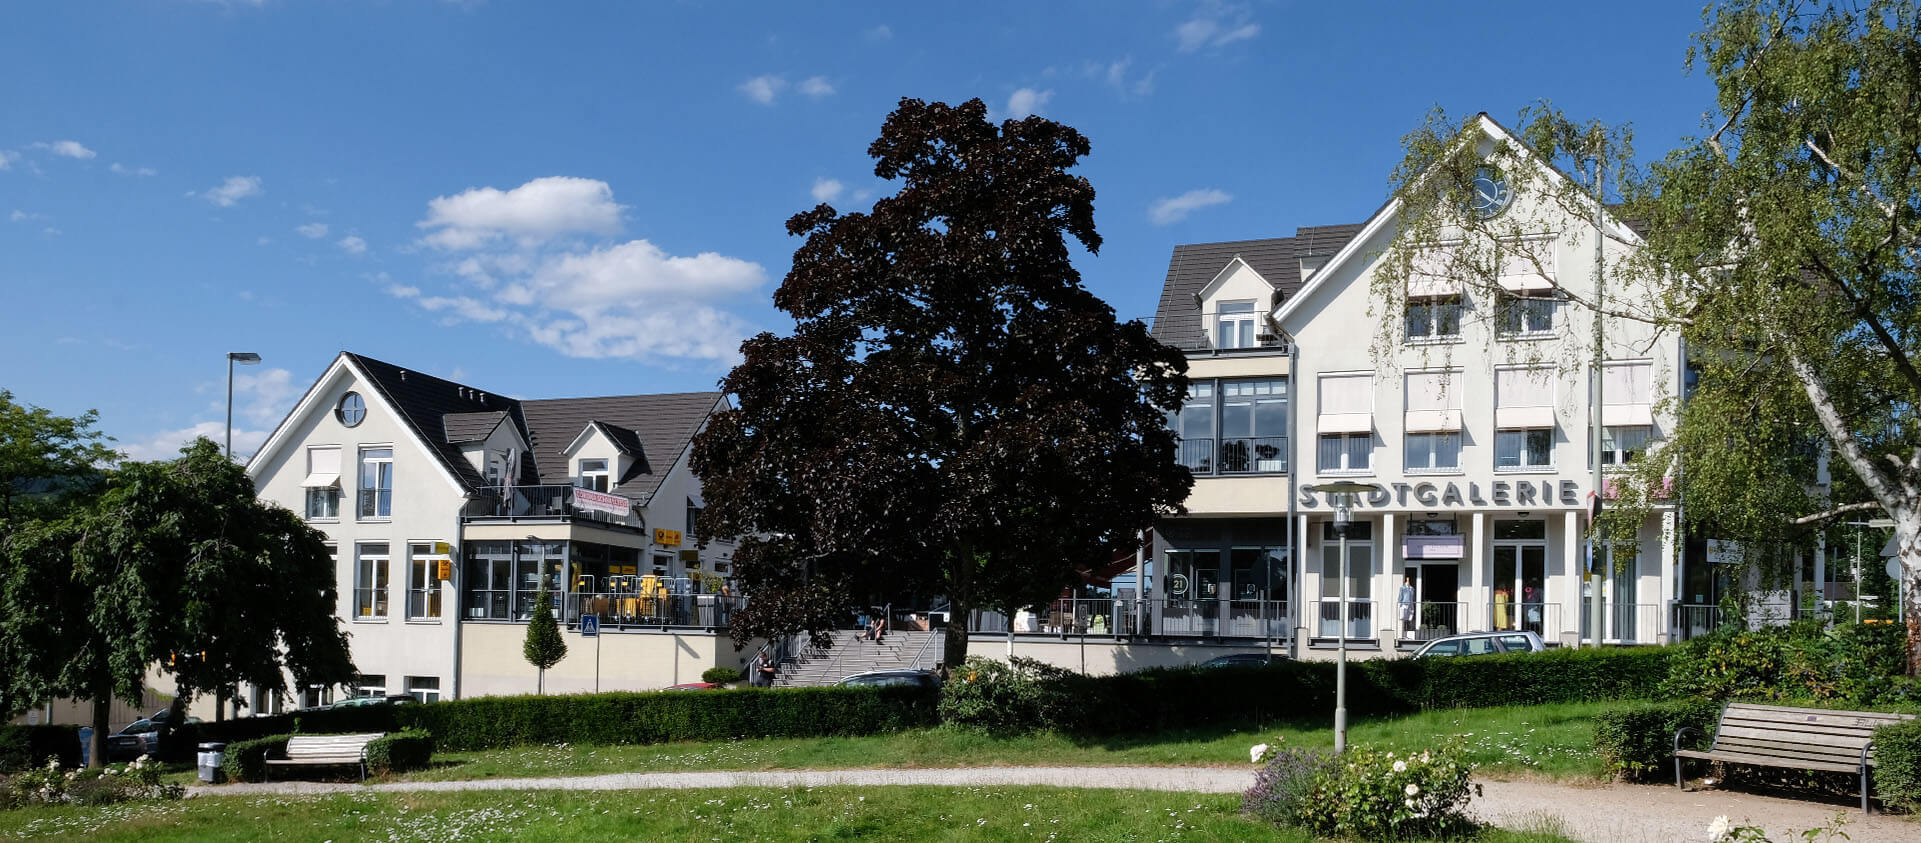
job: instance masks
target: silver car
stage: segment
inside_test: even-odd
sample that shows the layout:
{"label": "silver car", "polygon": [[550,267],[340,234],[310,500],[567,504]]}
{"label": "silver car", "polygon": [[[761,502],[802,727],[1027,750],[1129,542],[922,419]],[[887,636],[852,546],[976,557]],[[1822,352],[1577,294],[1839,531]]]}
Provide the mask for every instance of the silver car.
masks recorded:
{"label": "silver car", "polygon": [[1532,631],[1501,631],[1458,634],[1437,639],[1428,642],[1412,653],[1412,657],[1489,655],[1506,652],[1529,652],[1546,650],[1546,644],[1539,634]]}

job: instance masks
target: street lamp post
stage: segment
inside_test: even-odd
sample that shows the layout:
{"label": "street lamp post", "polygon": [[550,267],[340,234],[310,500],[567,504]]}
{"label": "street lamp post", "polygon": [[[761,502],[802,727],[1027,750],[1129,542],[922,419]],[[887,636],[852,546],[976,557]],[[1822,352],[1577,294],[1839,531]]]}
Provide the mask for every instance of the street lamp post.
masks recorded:
{"label": "street lamp post", "polygon": [[262,359],[259,354],[248,352],[228,352],[226,356],[228,361],[227,382],[227,395],[225,445],[225,452],[228,459],[232,458],[231,441],[233,399],[233,386],[234,364],[253,365],[260,363]]}
{"label": "street lamp post", "polygon": [[1862,583],[1861,569],[1862,549],[1862,529],[1873,525],[1867,521],[1847,521],[1847,525],[1856,526],[1856,547],[1852,563],[1852,573],[1854,584],[1854,605],[1855,621],[1857,626],[1861,621]]}
{"label": "street lamp post", "polygon": [[1350,583],[1349,554],[1347,542],[1352,522],[1352,507],[1355,495],[1373,491],[1373,486],[1351,482],[1340,482],[1331,484],[1317,485],[1316,489],[1328,495],[1333,509],[1333,527],[1338,540],[1339,618],[1337,653],[1336,696],[1334,735],[1334,750],[1337,755],[1343,753],[1346,747],[1347,723],[1345,675],[1346,671],[1348,628],[1350,621]]}

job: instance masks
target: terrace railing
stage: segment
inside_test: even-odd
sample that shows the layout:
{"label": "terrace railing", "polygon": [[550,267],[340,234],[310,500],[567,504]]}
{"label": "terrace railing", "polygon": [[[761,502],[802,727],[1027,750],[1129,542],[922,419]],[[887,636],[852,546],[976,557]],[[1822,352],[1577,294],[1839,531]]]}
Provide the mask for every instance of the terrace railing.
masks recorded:
{"label": "terrace railing", "polygon": [[[1019,612],[1011,625],[1015,634],[1118,636],[1146,636],[1286,639],[1292,630],[1292,616],[1285,601],[1261,600],[1199,599],[1160,596],[1147,598],[1062,598],[1035,612]],[[1009,619],[1002,613],[990,610],[973,610],[968,620],[970,633],[1004,634],[1009,631]]]}
{"label": "terrace railing", "polygon": [[717,594],[648,594],[633,592],[568,592],[563,611],[564,622],[571,628],[577,627],[582,614],[599,615],[602,628],[657,628],[670,627],[716,629],[726,627],[732,616],[746,601],[742,597]]}

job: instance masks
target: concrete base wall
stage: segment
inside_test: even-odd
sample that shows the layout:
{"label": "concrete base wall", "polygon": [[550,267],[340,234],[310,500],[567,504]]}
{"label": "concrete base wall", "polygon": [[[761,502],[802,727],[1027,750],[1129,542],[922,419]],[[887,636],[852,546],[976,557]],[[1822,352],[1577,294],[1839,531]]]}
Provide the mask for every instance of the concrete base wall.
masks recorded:
{"label": "concrete base wall", "polygon": [[[1016,636],[1013,654],[1090,675],[1108,675],[1158,667],[1177,667],[1197,664],[1219,656],[1243,653],[1265,653],[1266,648],[1256,645],[1225,645],[1147,642],[1124,642],[1090,638],[1083,645],[1079,640],[1029,639]],[[968,655],[1004,661],[1008,654],[1006,638],[986,637],[977,633],[969,639]],[[1274,652],[1285,654],[1285,649],[1277,648]]]}
{"label": "concrete base wall", "polygon": [[[716,666],[743,667],[760,642],[736,652],[729,635],[695,632],[603,632],[599,639],[598,691],[630,691],[653,690],[683,683],[698,682],[703,671]],[[526,624],[465,623],[462,632],[461,697],[532,694],[536,691],[537,670],[523,658]],[[569,649],[564,659],[546,672],[545,689],[548,694],[587,693],[596,691],[596,638],[582,638],[577,631],[561,631]]]}

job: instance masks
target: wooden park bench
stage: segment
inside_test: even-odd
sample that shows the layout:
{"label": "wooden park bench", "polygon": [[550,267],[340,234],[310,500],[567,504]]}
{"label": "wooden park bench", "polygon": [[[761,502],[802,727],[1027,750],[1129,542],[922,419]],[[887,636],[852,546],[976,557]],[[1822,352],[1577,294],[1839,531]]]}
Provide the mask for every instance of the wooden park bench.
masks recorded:
{"label": "wooden park bench", "polygon": [[1732,702],[1723,709],[1709,750],[1684,750],[1680,748],[1683,733],[1700,730],[1685,726],[1673,735],[1677,787],[1683,787],[1682,764],[1686,757],[1738,764],[1853,773],[1859,774],[1862,810],[1869,812],[1868,771],[1875,764],[1872,752],[1873,731],[1879,726],[1913,718],[1903,714],[1798,708]]}
{"label": "wooden park bench", "polygon": [[290,737],[286,745],[283,758],[266,758],[263,763],[269,768],[277,766],[355,766],[359,768],[362,780],[366,777],[366,749],[368,744],[384,735],[380,733],[354,734],[297,735]]}

